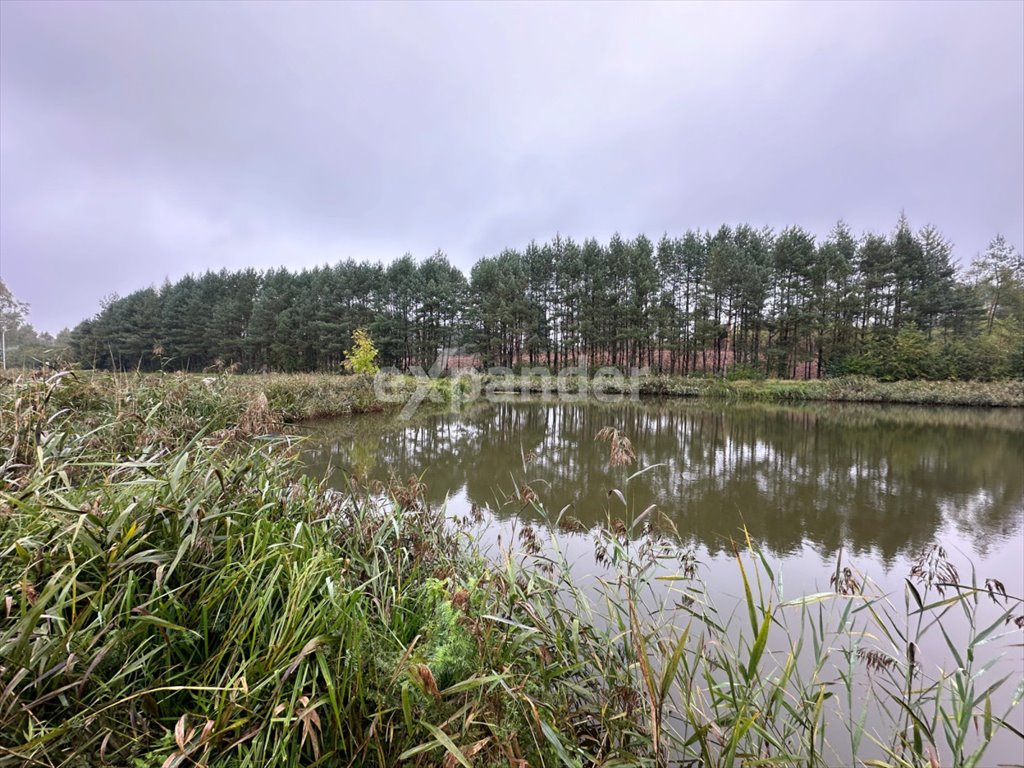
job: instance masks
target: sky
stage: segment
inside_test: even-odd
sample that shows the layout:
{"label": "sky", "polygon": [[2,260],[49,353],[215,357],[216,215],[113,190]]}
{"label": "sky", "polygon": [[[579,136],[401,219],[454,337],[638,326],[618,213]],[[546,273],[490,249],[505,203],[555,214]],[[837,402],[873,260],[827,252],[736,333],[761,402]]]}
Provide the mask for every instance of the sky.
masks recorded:
{"label": "sky", "polygon": [[55,332],[97,313],[102,299],[209,269],[309,267],[350,258],[387,261],[408,252],[421,259],[440,249],[465,271],[481,257],[555,236],[670,235],[744,222],[757,226],[801,225],[823,238],[840,217],[857,233],[890,231],[903,210],[916,228],[932,222],[954,243],[956,258],[966,264],[1000,232],[1021,251],[1024,240],[1024,3],[601,3],[72,3],[0,1],[0,277],[30,309],[35,328]]}

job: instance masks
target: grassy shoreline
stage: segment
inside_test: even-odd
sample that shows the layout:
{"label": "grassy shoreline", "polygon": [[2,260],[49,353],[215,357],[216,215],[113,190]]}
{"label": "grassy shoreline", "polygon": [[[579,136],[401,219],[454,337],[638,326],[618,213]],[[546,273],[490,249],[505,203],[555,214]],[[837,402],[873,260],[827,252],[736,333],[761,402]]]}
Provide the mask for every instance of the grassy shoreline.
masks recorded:
{"label": "grassy shoreline", "polygon": [[[0,765],[253,768],[260,766],[667,766],[670,756],[700,765],[833,765],[845,755],[870,756],[881,766],[978,763],[994,735],[1012,728],[1022,691],[1005,708],[984,658],[1022,611],[1018,598],[990,605],[984,588],[970,581],[942,594],[940,580],[960,581],[939,549],[924,553],[921,572],[902,597],[876,594],[868,581],[839,571],[835,592],[781,601],[769,566],[752,541],[736,546],[736,587],[747,597],[739,612],[717,612],[688,557],[650,514],[581,532],[570,518],[554,518],[546,530],[525,524],[499,560],[485,558],[472,542],[472,526],[426,504],[416,483],[336,493],[301,475],[289,439],[277,435],[284,421],[383,407],[367,380],[334,378],[66,375],[23,379],[0,388],[0,692]],[[577,584],[560,553],[559,536],[589,536],[609,572],[596,602]],[[950,633],[955,664],[945,671],[921,671],[914,655],[922,631]],[[640,597],[668,576],[671,602],[651,606]],[[865,725],[861,711],[877,706],[882,726]],[[947,613],[964,609],[969,627],[949,624]],[[521,501],[543,514],[540,499],[525,496]],[[875,683],[859,687],[866,669]]]}
{"label": "grassy shoreline", "polygon": [[[203,375],[178,373],[158,374],[116,374],[88,371],[72,372],[85,386],[104,390],[127,386],[127,381],[177,392],[197,390],[199,383],[227,409],[223,418],[237,418],[253,398],[264,393],[272,413],[288,424],[360,413],[399,410],[412,398],[418,396],[425,403],[460,403],[492,393],[500,395],[610,396],[669,397],[777,403],[835,402],[963,407],[1024,407],[1024,379],[992,382],[917,381],[881,382],[865,376],[805,381],[780,380],[730,381],[714,378],[644,375],[633,379],[598,379],[575,376],[544,378],[524,375],[427,378],[395,375],[382,378],[382,388],[375,387],[372,377],[306,373],[282,374]],[[42,373],[24,373],[21,378],[46,378]]]}
{"label": "grassy shoreline", "polygon": [[401,409],[418,390],[425,403],[465,402],[492,394],[509,394],[595,397],[620,396],[691,398],[724,401],[745,401],[770,403],[831,402],[963,407],[1024,407],[1024,381],[977,382],[921,381],[881,382],[864,376],[808,381],[771,380],[739,381],[644,375],[633,379],[589,379],[581,377],[481,376],[428,379],[393,375],[384,379],[388,400],[382,401],[370,378],[324,374],[281,374],[277,375],[224,377],[224,390],[246,393],[258,390],[265,391],[272,406],[288,421],[302,421],[361,412]]}
{"label": "grassy shoreline", "polygon": [[[699,398],[772,402],[843,402],[956,406],[1024,407],[1024,380],[1011,380],[996,382],[914,381],[884,382],[868,377],[852,376],[829,379],[803,381],[785,380],[746,380],[732,381],[715,378],[694,378],[674,376],[644,375],[623,387],[614,380],[600,383],[602,391],[611,394],[635,392],[640,396]],[[498,391],[533,393],[557,391],[557,386],[536,377],[519,376],[515,377],[483,377],[483,387],[491,386]],[[567,378],[563,389],[568,392],[579,392],[582,384],[579,379]]]}

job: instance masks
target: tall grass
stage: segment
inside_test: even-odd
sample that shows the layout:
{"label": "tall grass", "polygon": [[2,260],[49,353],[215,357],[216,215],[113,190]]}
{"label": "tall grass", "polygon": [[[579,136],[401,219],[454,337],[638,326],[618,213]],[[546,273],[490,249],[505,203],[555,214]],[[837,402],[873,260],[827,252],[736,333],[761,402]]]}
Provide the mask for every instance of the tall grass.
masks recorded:
{"label": "tall grass", "polygon": [[[515,628],[524,615],[472,554],[414,496],[401,506],[373,501],[354,488],[351,495],[332,494],[297,475],[284,439],[243,433],[224,416],[238,409],[222,403],[200,383],[192,384],[194,399],[174,400],[174,390],[150,392],[148,383],[122,381],[118,393],[93,391],[93,384],[60,379],[19,382],[5,392],[2,516],[2,554],[5,609],[0,631],[3,695],[0,711],[0,760],[8,764],[141,764],[306,765],[343,758],[352,764],[385,766],[437,752],[456,756],[499,749],[531,761],[548,748],[525,737],[548,705],[533,705],[535,661],[517,661],[534,643]],[[197,430],[186,429],[202,414],[208,421]]]}
{"label": "tall grass", "polygon": [[483,388],[498,392],[578,394],[587,392],[589,386],[606,395],[625,394],[666,397],[692,397],[770,402],[796,402],[813,401],[1004,407],[1024,407],[1024,380],[1008,380],[992,382],[915,380],[884,382],[865,376],[849,376],[807,381],[771,379],[735,380],[730,378],[669,375],[644,373],[632,378],[600,377],[591,380],[578,376],[551,378],[529,375],[483,376],[480,381]]}
{"label": "tall grass", "polygon": [[[1024,605],[993,578],[979,584],[974,573],[965,581],[938,544],[926,549],[907,575],[902,592],[891,595],[838,558],[829,591],[784,600],[781,583],[763,552],[748,538],[734,545],[739,606],[717,607],[692,556],[677,547],[671,521],[660,518],[652,507],[636,515],[627,489],[609,494],[625,519],[609,516],[608,524],[593,531],[596,560],[608,567],[598,586],[600,636],[616,654],[603,657],[580,645],[567,648],[567,655],[591,658],[643,737],[645,765],[723,765],[888,766],[991,765],[1007,758],[1005,742],[1001,758],[987,754],[995,734],[1002,732],[1017,742],[1008,755],[1024,750],[1020,705],[1024,694],[1024,678],[1020,678],[1020,631],[1024,626]],[[579,536],[577,526],[562,516],[549,521],[550,541],[538,542],[534,533],[525,537],[524,567],[547,563],[550,552],[562,553],[558,530]],[[572,571],[564,560],[555,569],[569,592],[562,610],[570,616],[593,616],[594,599],[563,575]]]}
{"label": "tall grass", "polygon": [[[783,602],[768,562],[751,542],[737,548],[737,582],[745,597],[739,614],[717,610],[701,584],[691,556],[676,547],[655,510],[624,511],[604,529],[578,534],[564,514],[544,530],[524,525],[498,558],[482,556],[472,536],[473,520],[457,525],[426,503],[419,482],[333,492],[301,475],[290,438],[281,434],[284,394],[193,377],[87,377],[62,374],[17,380],[0,389],[0,765],[75,766],[505,766],[830,765],[837,756],[870,754],[883,765],[977,764],[994,732],[1016,728],[995,695],[1013,680],[987,681],[997,671],[974,652],[1011,630],[1020,603],[996,589],[953,580],[937,551],[907,587],[905,604],[874,593],[858,579],[837,578],[837,591]],[[923,633],[954,632],[947,618],[955,610],[967,617],[968,632],[948,637],[957,665],[944,673],[921,670],[914,651]],[[595,589],[578,582],[563,552],[565,537],[591,536],[607,573]],[[990,592],[1001,600],[998,623],[975,621]],[[536,493],[523,484],[510,502],[543,510]],[[870,701],[859,688],[870,668]]]}

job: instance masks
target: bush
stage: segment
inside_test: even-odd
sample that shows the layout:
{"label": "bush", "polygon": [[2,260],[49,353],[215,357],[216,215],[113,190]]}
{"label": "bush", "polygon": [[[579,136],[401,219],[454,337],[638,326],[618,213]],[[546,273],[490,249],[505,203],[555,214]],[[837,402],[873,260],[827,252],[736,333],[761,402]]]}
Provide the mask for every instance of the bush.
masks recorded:
{"label": "bush", "polygon": [[759,368],[746,364],[739,364],[732,367],[726,375],[726,379],[730,381],[749,380],[754,380],[761,381],[767,378],[766,374]]}
{"label": "bush", "polygon": [[357,329],[352,333],[353,347],[345,353],[345,369],[353,373],[360,374],[375,374],[380,370],[376,363],[379,353],[367,331],[363,329]]}

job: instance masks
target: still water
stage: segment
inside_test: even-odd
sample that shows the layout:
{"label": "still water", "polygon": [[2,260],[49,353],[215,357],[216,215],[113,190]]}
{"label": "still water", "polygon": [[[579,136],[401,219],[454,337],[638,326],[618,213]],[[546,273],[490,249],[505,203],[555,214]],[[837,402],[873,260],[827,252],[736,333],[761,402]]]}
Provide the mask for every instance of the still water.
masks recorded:
{"label": "still water", "polygon": [[[1017,409],[946,409],[839,404],[806,406],[718,405],[669,400],[609,404],[524,400],[477,405],[459,412],[422,412],[407,422],[390,415],[365,415],[314,426],[305,457],[312,473],[340,478],[347,474],[382,480],[422,477],[429,501],[447,504],[458,515],[474,504],[494,510],[499,517],[530,512],[504,500],[527,484],[554,513],[570,505],[570,513],[588,525],[628,515],[613,489],[624,491],[636,514],[653,504],[672,519],[684,543],[696,546],[713,558],[745,529],[781,562],[812,551],[829,560],[840,550],[885,569],[938,540],[975,562],[1014,581],[1024,538],[1024,411]],[[612,426],[632,441],[637,459],[629,466],[610,467],[608,444],[595,438],[604,426]],[[650,469],[627,483],[627,478],[642,468]]]}
{"label": "still water", "polygon": [[[652,505],[672,521],[682,545],[695,553],[703,580],[720,606],[742,598],[730,541],[744,541],[744,528],[768,556],[786,599],[827,590],[838,556],[902,603],[904,581],[916,556],[933,543],[943,544],[960,571],[962,581],[999,578],[1010,595],[1024,595],[1024,410],[825,404],[798,406],[719,404],[681,400],[643,400],[609,404],[536,399],[474,404],[457,412],[423,409],[409,421],[385,414],[351,417],[311,426],[304,454],[308,472],[343,487],[347,475],[385,482],[420,477],[432,504],[446,504],[451,516],[466,517],[474,507],[485,511],[484,543],[514,540],[512,526],[537,515],[523,500],[524,487],[536,495],[552,517],[565,510],[589,528],[621,517],[628,521]],[[577,576],[595,574],[592,542],[585,536],[567,536],[563,547]],[[603,427],[612,427],[631,441],[637,459],[628,466],[611,466],[608,443],[596,439]],[[985,758],[1013,765],[1024,761],[1020,741],[1004,732]],[[1012,677],[1011,691],[1024,673],[1024,655],[1019,640],[1012,640],[999,668]],[[1012,719],[1018,729],[1024,728],[1024,713],[1018,707]],[[927,651],[940,663],[941,640]]]}

